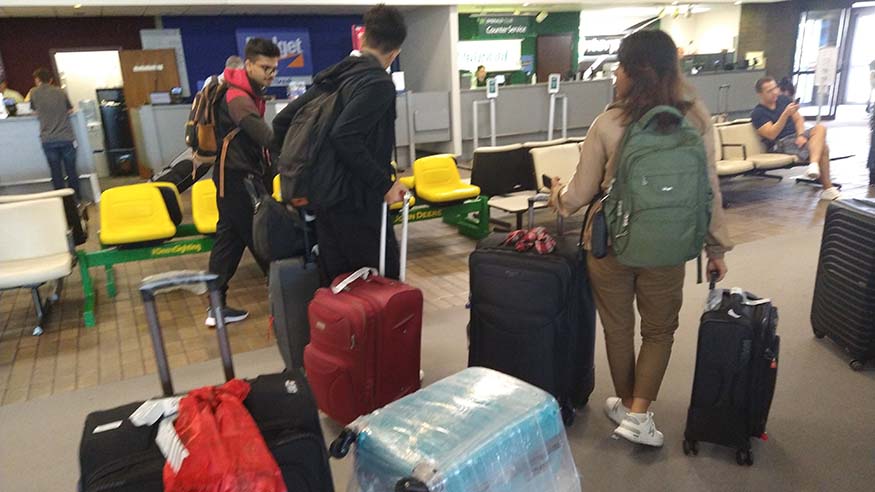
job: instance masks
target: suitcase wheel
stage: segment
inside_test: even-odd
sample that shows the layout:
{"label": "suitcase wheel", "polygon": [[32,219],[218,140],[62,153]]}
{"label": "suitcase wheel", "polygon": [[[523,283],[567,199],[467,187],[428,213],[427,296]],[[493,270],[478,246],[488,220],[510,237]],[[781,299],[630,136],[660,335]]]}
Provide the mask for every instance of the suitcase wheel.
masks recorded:
{"label": "suitcase wheel", "polygon": [[817,339],[821,339],[825,337],[825,333],[815,330],[814,329],[814,334]]}
{"label": "suitcase wheel", "polygon": [[572,405],[570,403],[561,405],[560,410],[561,415],[563,423],[566,427],[570,427],[573,423],[575,419],[575,411]]}
{"label": "suitcase wheel", "polygon": [[864,367],[866,362],[856,359],[852,360],[851,360],[849,364],[850,368],[854,371],[861,371]]}
{"label": "suitcase wheel", "polygon": [[401,478],[396,484],[395,488],[395,492],[429,492],[428,487],[421,481],[417,479],[411,478]]}
{"label": "suitcase wheel", "polygon": [[699,450],[697,441],[691,441],[685,439],[683,442],[683,450],[684,454],[688,456],[690,455],[697,456]]}
{"label": "suitcase wheel", "polygon": [[341,433],[330,445],[329,450],[331,456],[337,459],[342,459],[347,455],[352,444],[357,439],[357,433],[349,429],[344,429]]}
{"label": "suitcase wheel", "polygon": [[743,449],[739,449],[736,453],[736,461],[739,465],[744,466],[749,466],[753,465],[753,455],[752,451]]}

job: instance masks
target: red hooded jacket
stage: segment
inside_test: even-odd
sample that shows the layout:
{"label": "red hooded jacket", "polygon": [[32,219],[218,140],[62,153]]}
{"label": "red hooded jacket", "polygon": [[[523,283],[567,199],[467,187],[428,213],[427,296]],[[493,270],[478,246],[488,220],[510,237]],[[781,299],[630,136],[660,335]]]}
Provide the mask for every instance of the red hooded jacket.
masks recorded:
{"label": "red hooded jacket", "polygon": [[[273,134],[271,127],[265,123],[263,117],[265,110],[265,102],[261,95],[263,88],[254,85],[247,75],[245,69],[229,69],[225,68],[223,76],[229,87],[224,97],[216,106],[216,132],[217,142],[221,142],[218,163],[224,162],[224,169],[233,172],[238,171],[263,176],[269,167],[266,149],[270,144]],[[229,141],[224,142],[225,137],[238,130]],[[221,170],[220,183],[223,179]]]}

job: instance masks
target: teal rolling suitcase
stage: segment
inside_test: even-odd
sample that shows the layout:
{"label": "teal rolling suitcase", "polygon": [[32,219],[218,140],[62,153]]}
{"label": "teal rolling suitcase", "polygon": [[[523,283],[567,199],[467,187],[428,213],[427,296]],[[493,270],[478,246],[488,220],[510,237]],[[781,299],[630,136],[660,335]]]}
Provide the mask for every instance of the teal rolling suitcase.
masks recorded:
{"label": "teal rolling suitcase", "polygon": [[490,369],[473,366],[351,422],[332,445],[331,454],[339,459],[347,454],[352,443],[356,443],[354,483],[349,489],[364,492],[439,492],[580,492],[580,482],[568,443],[558,404],[551,395],[527,383]]}

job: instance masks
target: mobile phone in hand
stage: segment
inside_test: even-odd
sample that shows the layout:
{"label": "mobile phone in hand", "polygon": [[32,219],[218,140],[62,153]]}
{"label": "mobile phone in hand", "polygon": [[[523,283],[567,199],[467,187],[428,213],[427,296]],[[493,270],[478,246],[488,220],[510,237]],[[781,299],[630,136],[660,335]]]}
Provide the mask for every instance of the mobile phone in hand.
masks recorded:
{"label": "mobile phone in hand", "polygon": [[794,103],[798,105],[799,103],[800,105],[801,98],[798,97],[794,99]]}
{"label": "mobile phone in hand", "polygon": [[542,174],[542,182],[545,188],[552,189],[552,178],[545,174]]}

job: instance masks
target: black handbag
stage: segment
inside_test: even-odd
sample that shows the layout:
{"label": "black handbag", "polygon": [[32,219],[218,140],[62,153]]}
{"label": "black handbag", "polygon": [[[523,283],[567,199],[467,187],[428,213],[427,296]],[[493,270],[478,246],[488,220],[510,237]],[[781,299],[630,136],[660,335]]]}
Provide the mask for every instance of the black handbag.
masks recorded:
{"label": "black handbag", "polygon": [[[607,195],[598,195],[590,204],[587,210],[581,233],[580,244],[583,249],[584,236],[588,221],[591,221],[590,254],[597,259],[601,259],[608,255],[609,249],[609,235],[608,228],[602,205]],[[596,211],[592,212],[592,207],[598,207]]]}

